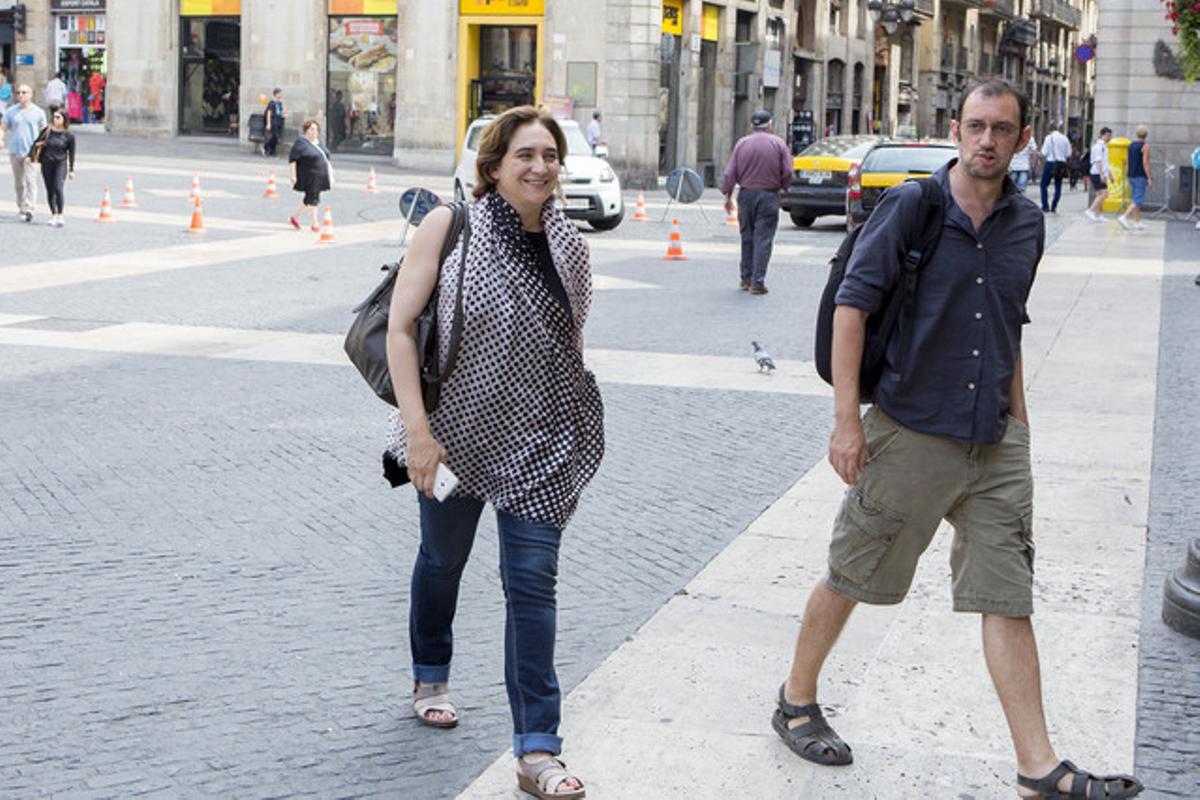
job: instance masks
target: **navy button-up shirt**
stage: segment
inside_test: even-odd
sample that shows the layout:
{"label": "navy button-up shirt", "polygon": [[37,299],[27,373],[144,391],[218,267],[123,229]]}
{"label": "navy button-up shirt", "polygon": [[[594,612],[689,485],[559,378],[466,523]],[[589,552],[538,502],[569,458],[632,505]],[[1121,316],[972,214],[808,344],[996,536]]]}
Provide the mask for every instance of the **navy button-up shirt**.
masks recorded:
{"label": "navy button-up shirt", "polygon": [[[921,432],[981,444],[999,443],[1006,431],[1012,381],[1021,344],[1021,325],[1028,322],[1026,303],[1044,247],[1045,229],[1042,212],[1007,179],[1000,199],[978,232],[952,198],[948,176],[957,158],[934,173],[945,199],[945,222],[940,242],[932,259],[920,270],[915,302],[905,305],[887,348],[885,369],[875,396],[879,406],[901,424]],[[918,236],[919,184],[909,182],[887,190],[861,231],[835,302],[875,313],[899,282],[908,235]]]}

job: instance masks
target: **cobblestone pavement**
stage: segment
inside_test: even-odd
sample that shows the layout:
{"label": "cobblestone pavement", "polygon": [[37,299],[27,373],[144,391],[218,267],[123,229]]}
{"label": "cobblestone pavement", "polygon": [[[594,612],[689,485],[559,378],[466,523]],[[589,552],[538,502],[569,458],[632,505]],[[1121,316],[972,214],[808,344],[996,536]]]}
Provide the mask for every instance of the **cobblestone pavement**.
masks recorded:
{"label": "cobblestone pavement", "polygon": [[1166,261],[1163,285],[1154,464],[1151,486],[1150,517],[1142,602],[1136,766],[1153,797],[1200,798],[1200,641],[1188,639],[1167,627],[1161,619],[1163,579],[1183,565],[1188,541],[1200,534],[1200,509],[1195,500],[1200,491],[1200,466],[1194,444],[1200,440],[1200,419],[1195,401],[1200,395],[1200,289],[1193,282],[1200,269],[1197,253],[1200,234],[1191,223],[1170,223],[1166,243]]}
{"label": "cobblestone pavement", "polygon": [[[0,797],[348,796],[441,797],[454,795],[508,747],[510,727],[502,680],[502,599],[497,579],[494,525],[486,518],[461,594],[454,682],[465,722],[451,733],[431,733],[412,722],[407,707],[407,581],[417,537],[411,490],[388,491],[376,475],[384,412],[347,368],[0,345],[0,554]],[[560,587],[559,669],[565,691],[573,687],[825,453],[830,402],[817,396],[766,394],[748,379],[745,392],[605,384],[609,452],[564,540]],[[747,358],[756,337],[779,359],[809,359],[816,299],[842,231],[834,218],[804,232],[782,222],[766,298],[752,298],[736,289],[736,229],[724,227],[710,192],[710,225],[691,207],[680,212],[689,262],[661,262],[669,224],[624,224],[611,234],[590,234],[596,273],[648,283],[653,288],[597,292],[588,347]],[[386,239],[273,257],[262,236],[214,225],[205,239],[246,241],[245,257],[221,263],[0,294],[0,314],[47,317],[29,324],[69,333],[125,321],[338,334],[396,246]],[[1,275],[22,265],[194,245],[183,233],[190,209],[183,199],[193,170],[201,169],[207,214],[216,219],[285,227],[294,198],[283,183],[275,205],[261,198],[267,164],[221,142],[140,142],[81,134],[78,179],[69,186],[68,203],[78,211],[62,232],[14,221],[9,180],[0,181]],[[339,160],[339,190],[331,196],[339,226],[394,218],[398,192],[411,178],[377,164],[383,194],[362,193],[367,162]],[[127,173],[135,175],[142,212],[178,216],[178,224],[88,222],[106,183],[118,199]],[[1156,674],[1147,662],[1142,682],[1170,683],[1166,651]],[[1171,703],[1146,716],[1174,725]],[[662,198],[650,193],[651,217],[657,221]],[[449,179],[419,180],[445,192]]]}

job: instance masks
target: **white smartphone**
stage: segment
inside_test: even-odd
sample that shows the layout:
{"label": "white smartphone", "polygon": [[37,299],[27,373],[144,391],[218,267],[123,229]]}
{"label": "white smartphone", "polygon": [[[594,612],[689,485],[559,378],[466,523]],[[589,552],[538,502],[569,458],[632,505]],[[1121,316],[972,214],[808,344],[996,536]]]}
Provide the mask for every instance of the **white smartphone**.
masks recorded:
{"label": "white smartphone", "polygon": [[460,481],[444,463],[439,463],[435,475],[434,488],[433,492],[434,498],[440,502],[445,500],[454,490]]}

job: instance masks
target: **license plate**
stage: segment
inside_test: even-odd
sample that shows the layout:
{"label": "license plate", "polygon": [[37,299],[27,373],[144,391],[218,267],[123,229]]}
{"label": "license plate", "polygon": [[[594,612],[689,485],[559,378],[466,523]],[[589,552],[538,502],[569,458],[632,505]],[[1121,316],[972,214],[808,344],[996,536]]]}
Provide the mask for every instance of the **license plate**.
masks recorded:
{"label": "license plate", "polygon": [[832,174],[828,171],[817,171],[805,170],[800,173],[801,179],[806,180],[810,184],[819,184],[831,178]]}
{"label": "license plate", "polygon": [[590,200],[587,198],[577,198],[567,197],[565,200],[565,208],[575,210],[586,210],[590,208]]}

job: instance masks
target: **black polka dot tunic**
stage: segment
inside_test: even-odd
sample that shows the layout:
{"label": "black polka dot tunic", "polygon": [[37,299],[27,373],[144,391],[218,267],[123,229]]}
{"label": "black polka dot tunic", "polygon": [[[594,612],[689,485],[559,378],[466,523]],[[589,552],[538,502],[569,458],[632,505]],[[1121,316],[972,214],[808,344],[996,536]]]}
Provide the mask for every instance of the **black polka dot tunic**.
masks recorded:
{"label": "black polka dot tunic", "polygon": [[[570,303],[562,304],[540,272],[537,251],[514,208],[494,191],[469,206],[471,236],[466,261],[463,295],[464,331],[455,367],[442,389],[438,408],[428,416],[432,433],[448,452],[448,465],[461,481],[455,492],[490,502],[498,509],[524,519],[565,527],[577,505],[580,494],[599,466],[604,451],[603,406],[595,379],[582,360],[582,330],[591,302],[590,262],[586,242],[572,223],[548,202],[540,215],[554,268]],[[442,267],[438,287],[438,337],[443,365],[447,356],[453,319],[462,244],[461,240]],[[392,412],[388,449],[400,464],[405,464],[405,433],[399,412]]]}

